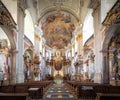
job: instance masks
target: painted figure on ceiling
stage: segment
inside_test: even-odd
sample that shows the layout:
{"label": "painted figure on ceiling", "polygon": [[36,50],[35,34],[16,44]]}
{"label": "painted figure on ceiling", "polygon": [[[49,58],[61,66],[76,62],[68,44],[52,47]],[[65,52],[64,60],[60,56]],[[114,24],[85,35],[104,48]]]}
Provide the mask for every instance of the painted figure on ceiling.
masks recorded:
{"label": "painted figure on ceiling", "polygon": [[67,46],[68,44],[71,40],[73,31],[75,30],[75,25],[77,22],[76,18],[75,18],[71,15],[69,13],[58,10],[56,13],[56,11],[52,12],[47,15],[45,15],[46,17],[45,16],[42,20],[41,18],[42,29],[44,34],[44,38],[46,39],[46,44],[50,47],[55,47],[57,49],[61,49]]}

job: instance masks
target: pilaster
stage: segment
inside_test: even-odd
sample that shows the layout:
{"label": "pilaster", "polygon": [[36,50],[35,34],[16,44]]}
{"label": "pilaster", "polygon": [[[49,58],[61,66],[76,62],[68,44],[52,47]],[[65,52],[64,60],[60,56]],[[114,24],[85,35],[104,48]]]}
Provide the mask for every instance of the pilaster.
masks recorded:
{"label": "pilaster", "polygon": [[10,79],[10,84],[15,84],[16,82],[16,55],[17,51],[15,50],[10,50],[10,55],[11,61],[10,74],[10,75],[9,79],[10,77],[9,81]]}
{"label": "pilaster", "polygon": [[95,57],[95,67],[94,82],[97,83],[102,83],[103,79],[103,72],[102,59],[102,55],[99,51],[101,50],[101,44],[102,40],[101,31],[101,21],[100,6],[101,8],[100,0],[90,0],[89,7],[89,8],[93,9],[93,13],[92,13],[94,20],[93,18],[94,22],[94,43]]}
{"label": "pilaster", "polygon": [[21,83],[24,82],[24,68],[23,64],[24,66],[23,62],[23,58],[24,44],[24,38],[23,40],[24,32],[24,20],[25,14],[24,9],[25,11],[24,2],[23,0],[21,1],[22,0],[18,0],[18,10],[17,8],[18,12],[17,10],[18,14],[17,13],[18,19],[17,21],[18,25],[18,32],[17,43],[17,47],[18,51],[17,58],[16,68],[17,74],[17,83]]}

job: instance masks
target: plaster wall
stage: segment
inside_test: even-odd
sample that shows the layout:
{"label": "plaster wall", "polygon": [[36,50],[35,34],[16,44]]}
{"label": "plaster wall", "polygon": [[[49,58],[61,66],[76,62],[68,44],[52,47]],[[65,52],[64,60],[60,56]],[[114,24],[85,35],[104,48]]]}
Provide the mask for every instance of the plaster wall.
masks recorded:
{"label": "plaster wall", "polygon": [[26,14],[24,21],[25,26],[24,29],[24,33],[30,40],[33,44],[34,46],[34,25],[30,14],[28,10],[25,10],[25,14]]}

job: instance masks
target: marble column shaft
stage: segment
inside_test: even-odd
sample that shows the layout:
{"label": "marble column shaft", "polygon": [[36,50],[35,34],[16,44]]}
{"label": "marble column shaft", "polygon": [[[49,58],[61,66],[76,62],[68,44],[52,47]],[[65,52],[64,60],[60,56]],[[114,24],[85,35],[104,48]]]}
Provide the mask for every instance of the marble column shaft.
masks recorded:
{"label": "marble column shaft", "polygon": [[23,57],[24,51],[23,53],[24,47],[24,38],[23,40],[24,32],[24,19],[25,15],[23,7],[20,6],[23,6],[18,3],[18,33],[17,48],[18,49],[17,60],[16,68],[17,74],[17,83],[21,83],[24,82],[24,70],[23,61]]}

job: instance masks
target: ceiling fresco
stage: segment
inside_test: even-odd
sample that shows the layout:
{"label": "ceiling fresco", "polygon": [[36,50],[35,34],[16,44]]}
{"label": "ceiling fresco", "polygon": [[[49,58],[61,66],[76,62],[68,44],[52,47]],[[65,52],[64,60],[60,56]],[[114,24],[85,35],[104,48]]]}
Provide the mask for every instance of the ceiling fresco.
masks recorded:
{"label": "ceiling fresco", "polygon": [[44,34],[43,36],[46,40],[46,43],[49,47],[57,49],[61,49],[67,46],[71,41],[73,34],[74,31],[77,23],[78,21],[73,15],[67,12],[62,11],[58,10],[56,11],[50,12],[48,13],[44,16],[43,17],[40,21],[40,26]]}

